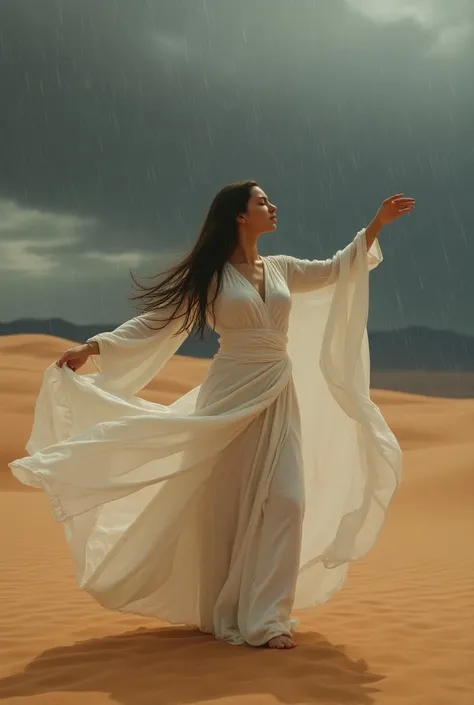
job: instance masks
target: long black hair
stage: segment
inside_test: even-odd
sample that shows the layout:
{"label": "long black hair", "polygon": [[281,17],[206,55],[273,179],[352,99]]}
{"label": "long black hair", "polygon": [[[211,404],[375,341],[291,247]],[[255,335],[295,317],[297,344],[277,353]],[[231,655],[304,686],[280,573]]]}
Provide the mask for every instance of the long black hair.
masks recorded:
{"label": "long black hair", "polygon": [[[191,251],[174,266],[161,273],[164,277],[158,284],[146,285],[140,284],[130,270],[133,281],[141,293],[128,297],[141,302],[136,307],[139,314],[149,313],[170,306],[175,309],[164,325],[176,317],[184,317],[183,324],[176,334],[191,330],[194,325],[199,336],[203,340],[207,324],[207,309],[211,304],[214,321],[214,302],[221,289],[224,266],[238,244],[238,228],[236,220],[238,215],[247,211],[247,205],[256,182],[252,180],[236,182],[226,186],[217,193],[211,205],[195,245]],[[215,284],[213,299],[209,300],[210,284]],[[148,278],[155,279],[157,275]]]}

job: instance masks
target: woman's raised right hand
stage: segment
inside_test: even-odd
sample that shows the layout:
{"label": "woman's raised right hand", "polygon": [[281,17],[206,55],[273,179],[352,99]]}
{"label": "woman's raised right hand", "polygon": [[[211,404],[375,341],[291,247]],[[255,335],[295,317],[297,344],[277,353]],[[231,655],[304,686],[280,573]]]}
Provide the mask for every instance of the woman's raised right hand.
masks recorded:
{"label": "woman's raised right hand", "polygon": [[65,351],[61,357],[55,363],[61,368],[65,363],[74,373],[84,365],[93,351],[90,345],[84,344],[72,348]]}

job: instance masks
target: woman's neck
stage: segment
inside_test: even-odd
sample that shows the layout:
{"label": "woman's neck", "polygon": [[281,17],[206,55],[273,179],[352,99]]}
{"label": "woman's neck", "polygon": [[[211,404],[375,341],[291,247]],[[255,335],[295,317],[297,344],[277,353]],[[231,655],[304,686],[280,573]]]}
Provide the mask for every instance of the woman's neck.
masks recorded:
{"label": "woman's neck", "polygon": [[239,243],[229,259],[232,264],[245,264],[252,266],[261,260],[258,251],[256,242],[252,243]]}

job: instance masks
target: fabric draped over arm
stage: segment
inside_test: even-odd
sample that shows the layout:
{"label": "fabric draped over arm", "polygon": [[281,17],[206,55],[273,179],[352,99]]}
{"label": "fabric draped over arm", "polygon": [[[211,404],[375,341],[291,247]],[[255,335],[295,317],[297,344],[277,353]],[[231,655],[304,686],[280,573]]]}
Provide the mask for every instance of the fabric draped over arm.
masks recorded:
{"label": "fabric draped over arm", "polygon": [[[356,274],[356,263],[358,240],[355,239],[343,249],[339,251],[331,258],[324,260],[299,259],[291,256],[285,256],[288,262],[288,285],[292,293],[303,293],[318,290],[335,284],[339,278],[341,262],[349,259],[350,264],[349,273],[352,280]],[[369,271],[379,265],[383,260],[382,252],[377,239],[367,254],[367,259]],[[359,231],[365,235],[365,230]]]}
{"label": "fabric draped over arm", "polygon": [[104,332],[89,338],[87,342],[98,342],[100,355],[92,355],[91,360],[99,372],[95,377],[95,383],[99,386],[124,396],[131,396],[136,394],[148,384],[178,349],[188,336],[187,330],[177,334],[183,323],[182,315],[173,318],[174,306],[154,312],[143,314],[127,321],[111,332]]}
{"label": "fabric draped over arm", "polygon": [[[182,324],[183,318],[170,319],[174,309],[170,308],[132,318],[110,332],[104,332],[87,339],[98,343],[101,355],[92,355],[90,359],[98,371],[94,374],[80,375],[70,372],[67,368],[59,369],[55,362],[46,369],[36,404],[32,432],[26,448],[30,455],[48,446],[66,440],[69,436],[97,423],[122,416],[129,407],[128,413],[134,413],[129,405],[122,403],[120,399],[133,398],[137,405],[146,406],[146,402],[134,396],[149,383],[178,349],[187,336],[187,332],[176,334]],[[89,384],[97,393],[94,403],[87,404],[81,399]],[[108,397],[104,405],[104,392]],[[99,397],[103,401],[97,404]],[[157,328],[151,330],[148,326]]]}

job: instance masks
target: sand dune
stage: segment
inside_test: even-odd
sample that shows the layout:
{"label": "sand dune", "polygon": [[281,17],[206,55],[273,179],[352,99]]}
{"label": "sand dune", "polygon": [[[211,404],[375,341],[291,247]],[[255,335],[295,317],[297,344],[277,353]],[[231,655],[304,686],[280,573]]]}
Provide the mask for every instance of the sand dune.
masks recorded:
{"label": "sand dune", "polygon": [[[405,450],[404,478],[379,541],[367,558],[352,567],[346,587],[326,605],[303,614],[297,636],[300,647],[287,653],[228,646],[186,628],[169,627],[158,622],[107,611],[76,589],[73,568],[67,552],[61,526],[52,522],[48,502],[41,493],[26,489],[10,477],[6,462],[22,455],[31,427],[33,407],[44,370],[71,342],[41,335],[0,337],[0,423],[2,428],[0,490],[0,701],[13,704],[70,705],[117,703],[131,705],[199,703],[266,704],[277,703],[447,705],[470,705],[474,700],[474,556],[471,548],[474,531],[473,495],[474,485],[474,400],[429,398],[398,392],[375,391],[374,396]],[[144,393],[145,398],[168,403],[202,379],[209,361],[175,357]]]}

